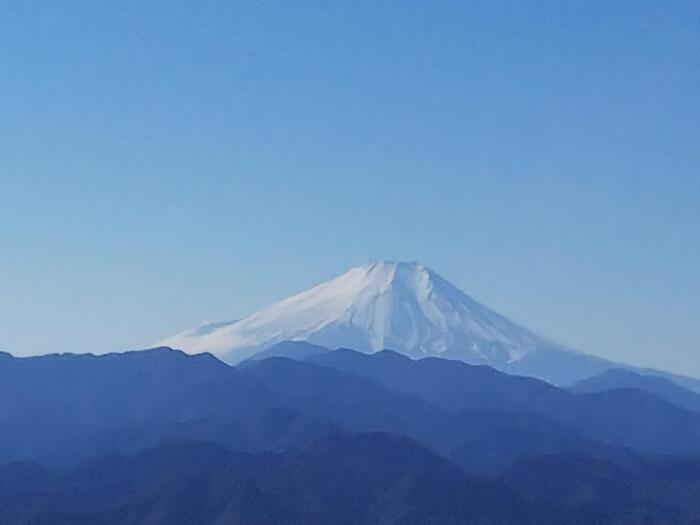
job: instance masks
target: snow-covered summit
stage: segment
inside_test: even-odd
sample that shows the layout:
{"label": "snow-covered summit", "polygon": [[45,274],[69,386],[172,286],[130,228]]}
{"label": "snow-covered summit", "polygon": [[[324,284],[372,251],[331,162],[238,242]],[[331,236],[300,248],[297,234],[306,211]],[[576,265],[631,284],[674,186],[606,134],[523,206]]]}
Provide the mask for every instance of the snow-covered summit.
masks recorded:
{"label": "snow-covered summit", "polygon": [[542,348],[556,348],[553,344],[510,321],[477,302],[428,268],[417,263],[391,262],[370,262],[356,267],[338,277],[276,303],[241,320],[228,323],[210,323],[176,335],[158,343],[194,353],[211,352],[228,362],[235,363],[282,341],[304,341],[332,348],[347,347],[366,352],[373,352],[389,348],[413,357],[430,356],[444,356],[503,368],[522,360]]}

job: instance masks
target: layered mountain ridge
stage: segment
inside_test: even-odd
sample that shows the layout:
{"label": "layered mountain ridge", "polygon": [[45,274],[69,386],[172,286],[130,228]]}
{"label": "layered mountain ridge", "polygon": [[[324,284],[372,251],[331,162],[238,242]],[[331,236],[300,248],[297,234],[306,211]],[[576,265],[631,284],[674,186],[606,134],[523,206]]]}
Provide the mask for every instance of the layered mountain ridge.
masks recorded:
{"label": "layered mountain ridge", "polygon": [[254,525],[330,523],[405,524],[487,523],[674,524],[697,522],[698,504],[700,438],[700,413],[656,395],[657,385],[643,380],[637,388],[620,387],[620,378],[596,380],[594,393],[577,393],[531,378],[515,377],[488,367],[440,358],[411,359],[395,352],[360,353],[350,350],[329,350],[301,342],[284,344],[282,349],[306,359],[268,357],[230,366],[208,354],[192,355],[165,348],[97,356],[68,354],[25,357],[0,356],[0,414],[5,432],[0,433],[0,522],[19,525],[42,523],[144,523],[163,524],[244,523]]}

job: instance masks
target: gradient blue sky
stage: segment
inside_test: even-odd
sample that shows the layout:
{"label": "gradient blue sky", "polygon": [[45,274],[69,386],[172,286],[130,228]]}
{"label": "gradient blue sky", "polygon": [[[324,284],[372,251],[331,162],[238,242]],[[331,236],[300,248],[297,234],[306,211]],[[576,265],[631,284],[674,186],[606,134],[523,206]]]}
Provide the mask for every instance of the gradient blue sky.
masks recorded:
{"label": "gradient blue sky", "polygon": [[312,2],[38,1],[0,0],[0,348],[20,355],[56,351],[96,352],[140,347],[205,320],[233,319],[369,259],[419,260],[498,311],[539,332],[587,352],[627,362],[700,375],[700,4],[694,1],[508,2]]}

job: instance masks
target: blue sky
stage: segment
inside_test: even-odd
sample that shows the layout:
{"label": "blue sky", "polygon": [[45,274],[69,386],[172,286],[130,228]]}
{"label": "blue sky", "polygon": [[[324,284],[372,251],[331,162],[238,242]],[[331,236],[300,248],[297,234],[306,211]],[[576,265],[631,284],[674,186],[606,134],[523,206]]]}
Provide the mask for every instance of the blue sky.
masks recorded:
{"label": "blue sky", "polygon": [[700,7],[695,1],[575,2],[384,2],[81,2],[4,0],[0,8],[0,349],[22,354],[56,351],[97,352],[139,347],[202,321],[236,318],[369,259],[420,260],[492,308],[541,333],[596,355],[700,376],[700,239]]}

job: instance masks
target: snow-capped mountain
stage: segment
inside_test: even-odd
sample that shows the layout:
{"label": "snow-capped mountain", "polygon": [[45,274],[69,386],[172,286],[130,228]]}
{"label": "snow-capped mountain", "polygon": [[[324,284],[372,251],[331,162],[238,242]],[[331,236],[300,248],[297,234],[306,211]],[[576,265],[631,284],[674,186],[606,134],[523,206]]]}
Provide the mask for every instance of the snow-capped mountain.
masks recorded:
{"label": "snow-capped mountain", "polygon": [[276,303],[241,320],[223,323],[209,323],[173,336],[158,343],[191,353],[210,352],[230,363],[237,363],[284,341],[302,341],[331,348],[346,347],[369,353],[390,348],[413,357],[436,356],[462,360],[474,364],[485,364],[509,372],[538,377],[560,384],[566,384],[592,375],[612,366],[610,362],[571,350],[547,340],[510,321],[476,301],[428,268],[416,263],[388,262],[372,262],[353,268],[338,277]]}

